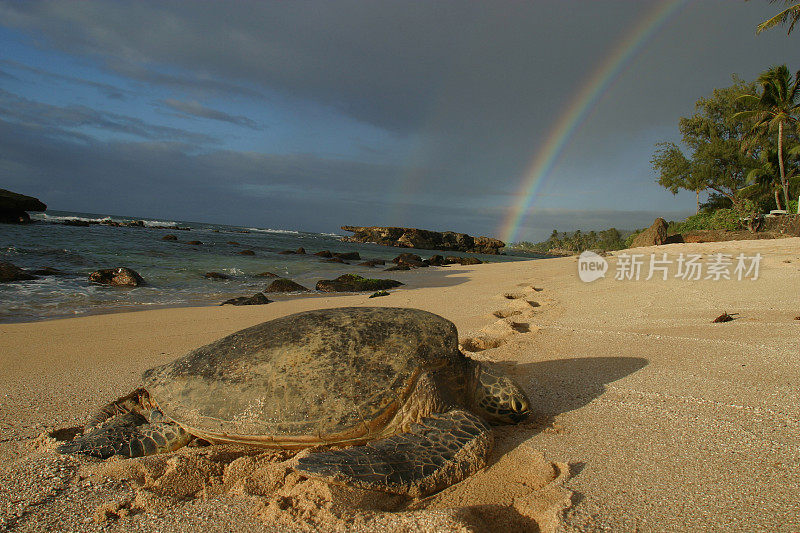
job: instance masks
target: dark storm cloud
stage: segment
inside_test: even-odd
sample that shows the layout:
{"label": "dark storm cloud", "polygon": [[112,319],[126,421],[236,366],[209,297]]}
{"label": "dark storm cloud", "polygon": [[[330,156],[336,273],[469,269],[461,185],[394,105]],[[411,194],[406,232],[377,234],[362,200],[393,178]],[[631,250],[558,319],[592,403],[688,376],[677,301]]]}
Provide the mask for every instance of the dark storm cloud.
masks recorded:
{"label": "dark storm cloud", "polygon": [[204,106],[195,101],[183,101],[175,99],[165,99],[160,102],[173,110],[180,112],[180,114],[230,123],[256,130],[262,129],[256,122],[244,116],[239,116],[231,115],[221,111]]}
{"label": "dark storm cloud", "polygon": [[[434,197],[405,202],[372,194],[378,175],[382,181],[396,179],[400,168],[348,160],[326,159],[310,154],[276,155],[223,151],[195,154],[185,144],[166,142],[100,142],[90,138],[80,140],[44,138],[48,133],[37,127],[0,121],[0,142],[5,150],[0,165],[5,187],[34,194],[53,207],[97,212],[96,197],[104,198],[103,212],[169,217],[184,220],[205,220],[222,223],[245,223],[265,227],[306,228],[310,230],[329,231],[343,224],[364,225],[385,225],[387,211],[400,211],[404,218],[393,222],[398,225],[415,225],[431,229],[484,233],[503,212],[500,208],[477,205],[468,208],[456,193],[452,204],[443,204]],[[629,225],[617,223],[620,228],[640,227],[652,221],[652,213],[605,210],[592,213],[572,210],[540,210],[532,219],[531,230],[548,233],[552,228],[571,229],[576,221],[599,228],[610,227],[613,221],[630,221]],[[42,157],[41,147],[44,141],[49,145],[47,157]],[[126,195],[118,195],[120,188],[125,188]]]}
{"label": "dark storm cloud", "polygon": [[155,140],[162,139],[202,144],[214,142],[213,138],[207,135],[185,131],[176,128],[154,125],[137,118],[108,112],[104,112],[81,105],[57,106],[27,99],[4,90],[0,89],[0,116],[12,122],[67,131],[77,128],[88,127],[98,128],[111,132],[131,135],[142,138]]}
{"label": "dark storm cloud", "polygon": [[[577,14],[569,3],[458,3],[440,2],[407,4],[402,2],[348,2],[223,4],[215,3],[154,2],[111,3],[102,1],[81,3],[81,10],[60,2],[32,2],[8,4],[1,14],[8,24],[42,31],[61,50],[97,57],[126,76],[154,83],[177,83],[203,90],[209,81],[253,83],[294,96],[327,103],[360,120],[402,132],[414,131],[435,114],[446,123],[459,122],[461,129],[491,119],[497,127],[522,126],[527,120],[547,117],[546,108],[524,105],[578,72],[590,69],[594,53],[586,54],[585,40],[593,35],[599,39],[598,48],[612,43],[592,22],[600,15],[625,23],[633,18],[629,4],[610,6],[588,3]],[[155,66],[180,66],[182,78]],[[555,65],[546,57],[557,47],[562,59]],[[580,26],[582,38],[576,40],[574,31]]]}

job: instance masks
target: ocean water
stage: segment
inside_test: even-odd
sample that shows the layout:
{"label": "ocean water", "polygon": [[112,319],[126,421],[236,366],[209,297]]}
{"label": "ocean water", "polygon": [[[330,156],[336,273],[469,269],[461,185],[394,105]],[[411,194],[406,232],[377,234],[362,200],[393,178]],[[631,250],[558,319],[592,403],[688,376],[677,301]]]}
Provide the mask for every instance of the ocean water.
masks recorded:
{"label": "ocean water", "polygon": [[[169,220],[158,220],[96,214],[49,211],[45,214],[32,214],[33,223],[25,225],[0,224],[0,259],[26,269],[55,268],[68,274],[64,276],[42,276],[35,280],[0,284],[0,322],[15,322],[161,307],[216,305],[229,298],[253,294],[266,288],[272,279],[254,275],[267,271],[292,279],[312,290],[319,279],[331,279],[345,273],[391,278],[391,272],[383,273],[381,268],[358,267],[356,263],[371,259],[390,260],[406,250],[426,258],[436,253],[444,255],[473,256],[489,262],[518,260],[531,258],[405,249],[368,244],[340,242],[341,235],[300,232],[284,229],[252,228]],[[87,275],[99,268],[129,267],[141,274],[147,284],[136,288],[111,287],[90,283]],[[338,252],[358,251],[362,259],[348,265],[324,262],[312,253],[323,250]],[[119,222],[143,219],[146,227],[117,227],[95,224],[83,228],[59,223],[69,219],[91,221],[107,219]],[[202,277],[209,270],[230,275],[230,280],[216,281]],[[303,246],[308,255],[280,255],[281,250],[294,250]],[[177,235],[179,242],[161,240],[167,234]],[[238,255],[244,249],[254,250],[255,256]],[[190,240],[202,241],[202,245],[187,245]],[[178,230],[177,227],[191,227],[189,231]],[[161,229],[154,226],[167,226],[174,229]]]}

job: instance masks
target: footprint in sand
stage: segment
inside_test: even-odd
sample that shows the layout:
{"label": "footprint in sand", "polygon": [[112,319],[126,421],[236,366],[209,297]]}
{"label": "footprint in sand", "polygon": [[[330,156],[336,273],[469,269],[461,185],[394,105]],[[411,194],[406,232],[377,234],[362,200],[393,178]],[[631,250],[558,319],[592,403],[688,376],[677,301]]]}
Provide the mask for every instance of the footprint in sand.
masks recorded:
{"label": "footprint in sand", "polygon": [[528,333],[532,331],[531,325],[526,322],[515,321],[509,318],[503,318],[487,326],[480,330],[478,334],[472,337],[468,337],[461,340],[461,348],[466,351],[471,352],[477,352],[499,347],[507,342],[512,335],[523,333]]}
{"label": "footprint in sand", "polygon": [[511,301],[509,306],[504,309],[498,310],[492,313],[496,318],[507,318],[513,316],[524,315],[527,317],[532,317],[533,313],[532,308],[540,307],[541,304],[535,301],[522,299],[516,299]]}

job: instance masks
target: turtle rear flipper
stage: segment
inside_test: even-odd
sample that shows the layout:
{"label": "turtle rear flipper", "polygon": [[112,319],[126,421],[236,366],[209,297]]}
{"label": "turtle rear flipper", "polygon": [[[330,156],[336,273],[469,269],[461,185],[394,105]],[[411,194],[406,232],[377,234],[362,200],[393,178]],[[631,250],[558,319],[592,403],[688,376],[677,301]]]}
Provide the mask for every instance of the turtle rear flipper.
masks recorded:
{"label": "turtle rear flipper", "polygon": [[80,453],[104,459],[116,455],[132,458],[175,450],[187,444],[193,437],[177,424],[167,420],[150,422],[139,413],[129,412],[112,418],[103,425],[92,429],[83,435],[58,447],[57,452],[64,454]]}
{"label": "turtle rear flipper", "polygon": [[493,443],[492,434],[481,419],[464,410],[453,410],[445,413],[431,415],[412,425],[409,431],[363,445],[332,451],[321,451],[299,458],[296,470],[311,477],[319,477],[364,488],[419,497],[433,493],[460,481],[486,465],[486,458]]}

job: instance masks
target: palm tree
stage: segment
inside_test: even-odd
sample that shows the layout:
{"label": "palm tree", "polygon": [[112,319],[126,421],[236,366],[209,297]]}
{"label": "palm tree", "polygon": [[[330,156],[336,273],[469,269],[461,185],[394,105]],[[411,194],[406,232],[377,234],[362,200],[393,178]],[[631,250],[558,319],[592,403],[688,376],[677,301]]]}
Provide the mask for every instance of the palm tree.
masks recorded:
{"label": "palm tree", "polygon": [[770,29],[779,25],[785,25],[788,21],[789,25],[787,35],[792,31],[795,25],[800,19],[800,2],[793,0],[770,0],[770,3],[775,3],[783,1],[784,5],[789,6],[778,14],[763,22],[757,26],[757,34],[759,34],[766,29]]}
{"label": "palm tree", "polygon": [[[747,178],[749,185],[740,190],[744,196],[753,197],[762,196],[768,194],[773,195],[777,209],[784,209],[779,194],[783,186],[779,179],[779,167],[777,150],[771,148],[767,148],[762,150],[758,157],[760,166],[754,168],[748,173]],[[787,181],[794,182],[797,178],[794,166],[787,174]]]}
{"label": "palm tree", "polygon": [[753,125],[749,134],[751,140],[766,132],[773,132],[777,129],[777,152],[781,184],[783,191],[785,206],[789,204],[788,180],[786,176],[783,152],[784,132],[784,125],[796,125],[798,121],[797,116],[800,112],[800,72],[796,73],[794,79],[785,64],[772,67],[760,75],[757,81],[761,86],[762,90],[760,95],[747,94],[739,98],[749,109],[733,115],[753,120]]}

